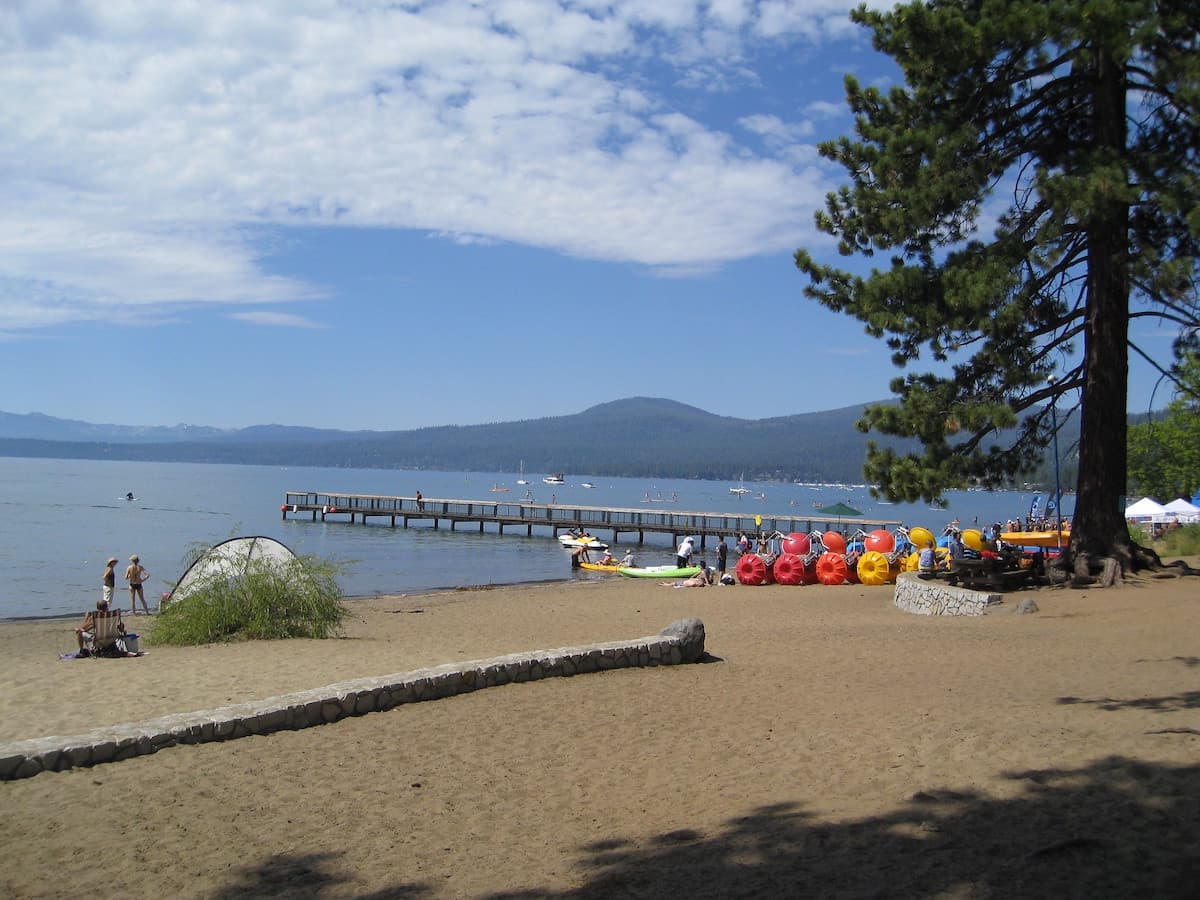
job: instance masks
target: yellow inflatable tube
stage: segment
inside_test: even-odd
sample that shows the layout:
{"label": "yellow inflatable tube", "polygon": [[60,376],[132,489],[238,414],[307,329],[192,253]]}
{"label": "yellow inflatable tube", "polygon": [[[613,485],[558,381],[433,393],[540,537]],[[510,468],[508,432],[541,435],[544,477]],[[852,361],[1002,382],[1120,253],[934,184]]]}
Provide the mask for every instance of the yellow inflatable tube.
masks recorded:
{"label": "yellow inflatable tube", "polygon": [[891,579],[891,565],[887,556],[877,551],[867,551],[860,557],[856,569],[861,583],[865,585],[880,585],[888,583]]}

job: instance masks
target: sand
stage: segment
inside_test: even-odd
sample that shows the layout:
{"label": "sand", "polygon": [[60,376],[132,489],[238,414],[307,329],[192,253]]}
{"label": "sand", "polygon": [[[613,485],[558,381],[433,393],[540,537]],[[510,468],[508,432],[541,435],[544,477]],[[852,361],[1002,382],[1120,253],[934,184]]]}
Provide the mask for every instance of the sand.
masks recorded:
{"label": "sand", "polygon": [[[1140,580],[1115,589],[1012,594],[997,612],[981,618],[921,618],[894,609],[889,588],[741,587],[673,590],[658,583],[616,579],[357,601],[344,639],[151,649],[144,659],[59,661],[74,641],[69,622],[0,625],[0,733],[9,741],[288,692],[353,677],[401,672],[432,664],[654,633],[673,619],[696,615],[706,623],[710,661],[690,666],[618,671],[508,686],[293,732],[166,751],[129,761],[0,784],[0,895],[17,897],[119,892],[135,896],[612,897],[837,897],[1194,896],[1200,871],[1200,579]],[[1034,596],[1041,612],[1018,616],[1010,611],[1022,596]]]}

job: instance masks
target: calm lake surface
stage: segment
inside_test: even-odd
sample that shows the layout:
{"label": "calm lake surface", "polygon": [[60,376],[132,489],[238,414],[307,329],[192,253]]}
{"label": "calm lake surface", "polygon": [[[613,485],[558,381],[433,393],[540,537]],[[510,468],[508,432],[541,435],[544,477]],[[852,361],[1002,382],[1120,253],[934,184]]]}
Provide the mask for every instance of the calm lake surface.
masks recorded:
{"label": "calm lake surface", "polygon": [[[535,501],[567,504],[751,515],[806,516],[818,505],[846,502],[869,518],[939,529],[956,517],[966,527],[1026,515],[1033,493],[950,492],[945,510],[932,510],[922,505],[884,504],[871,498],[865,486],[745,482],[752,493],[739,497],[728,492],[736,483],[689,480],[612,478],[569,473],[565,485],[545,485],[542,472],[525,474],[529,486],[517,486],[518,474],[217,465],[107,461],[0,458],[0,560],[5,576],[0,595],[0,618],[81,615],[98,598],[104,561],[111,555],[119,559],[117,597],[125,609],[129,598],[119,574],[135,552],[151,574],[145,589],[150,606],[181,577],[190,549],[241,535],[265,535],[281,541],[297,553],[332,558],[346,567],[340,583],[347,597],[420,592],[440,588],[608,576],[571,572],[568,557],[548,530],[533,536],[418,526],[391,528],[384,518],[368,525],[281,518],[279,508],[287,491],[411,496],[419,489],[426,498],[496,500],[495,485],[511,489],[501,496],[517,500],[530,490]],[[660,536],[637,552],[641,565],[673,562],[673,548]],[[1072,513],[1072,497],[1065,497],[1063,515]]]}

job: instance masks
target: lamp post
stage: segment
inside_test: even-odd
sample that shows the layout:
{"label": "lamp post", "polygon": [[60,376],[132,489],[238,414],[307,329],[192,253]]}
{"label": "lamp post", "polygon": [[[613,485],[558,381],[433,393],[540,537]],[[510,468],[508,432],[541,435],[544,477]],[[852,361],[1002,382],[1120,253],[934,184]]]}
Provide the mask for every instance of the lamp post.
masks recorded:
{"label": "lamp post", "polygon": [[[1056,535],[1059,552],[1061,556],[1062,544],[1061,488],[1060,480],[1056,406],[1057,395],[1051,397],[1052,435],[1052,440],[1054,459],[1056,529]],[[1049,385],[1053,386],[1058,382],[1056,376],[1052,375],[1047,378]]]}

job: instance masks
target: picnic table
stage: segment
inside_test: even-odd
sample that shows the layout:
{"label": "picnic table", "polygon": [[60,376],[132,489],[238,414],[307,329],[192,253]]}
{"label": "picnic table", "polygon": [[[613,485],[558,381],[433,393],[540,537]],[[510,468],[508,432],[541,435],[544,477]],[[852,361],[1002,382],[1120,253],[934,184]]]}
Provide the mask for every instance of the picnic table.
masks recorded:
{"label": "picnic table", "polygon": [[980,558],[961,558],[953,560],[947,578],[953,584],[961,584],[966,588],[999,591],[1017,590],[1032,583],[1035,573],[1033,566],[1022,566],[1020,558],[1007,555],[997,555]]}

